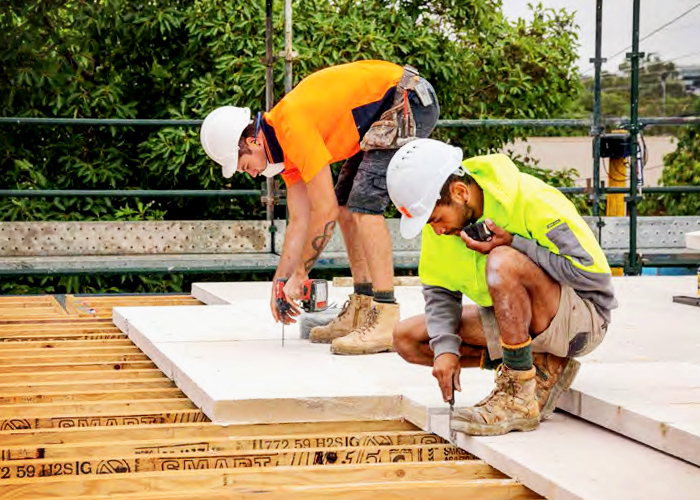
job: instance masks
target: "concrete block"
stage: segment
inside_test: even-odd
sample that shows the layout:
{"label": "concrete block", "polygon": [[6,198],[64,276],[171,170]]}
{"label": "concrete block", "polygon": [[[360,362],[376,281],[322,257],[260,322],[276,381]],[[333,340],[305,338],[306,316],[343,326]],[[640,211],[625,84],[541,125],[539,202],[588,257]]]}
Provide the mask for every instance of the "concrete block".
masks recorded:
{"label": "concrete block", "polygon": [[429,368],[408,364],[394,353],[355,357],[332,356],[328,345],[308,343],[290,335],[282,348],[278,324],[269,332],[255,316],[247,319],[246,328],[231,328],[230,315],[245,316],[231,306],[119,308],[115,311],[121,325],[127,324],[127,333],[142,349],[212,421],[222,424],[401,418],[401,388],[424,384],[438,390]]}
{"label": "concrete block", "polygon": [[688,363],[626,363],[622,364],[584,364],[570,391],[559,402],[558,407],[572,414],[665,452],[700,466],[700,366]]}
{"label": "concrete block", "polygon": [[[555,413],[551,419],[542,423],[536,431],[524,433],[511,433],[503,436],[485,437],[471,437],[457,432],[455,444],[478,456],[491,465],[549,499],[564,500],[618,500],[622,499],[647,500],[671,499],[676,500],[696,500],[700,489],[700,468],[590,423],[562,413]],[[430,430],[449,440],[448,414],[432,414]]]}
{"label": "concrete block", "polygon": [[[205,342],[228,341],[259,340],[282,341],[282,325],[275,322],[260,300],[245,299],[238,301],[231,305],[219,306],[165,306],[117,308],[117,313],[125,319],[131,328],[130,335],[147,337],[151,341],[156,343],[179,342]],[[285,325],[285,338],[299,338],[298,324]]]}
{"label": "concrete block", "polygon": [[601,345],[589,355],[581,358],[581,362],[605,362],[610,363],[663,361],[684,362],[700,360],[700,309],[673,302],[674,295],[695,295],[697,288],[697,278],[693,276],[636,276],[613,278],[613,284],[619,304],[618,308],[612,311],[612,321],[608,328],[607,336]]}
{"label": "concrete block", "polygon": [[685,239],[686,247],[696,250],[700,250],[700,231],[690,232],[685,234]]}

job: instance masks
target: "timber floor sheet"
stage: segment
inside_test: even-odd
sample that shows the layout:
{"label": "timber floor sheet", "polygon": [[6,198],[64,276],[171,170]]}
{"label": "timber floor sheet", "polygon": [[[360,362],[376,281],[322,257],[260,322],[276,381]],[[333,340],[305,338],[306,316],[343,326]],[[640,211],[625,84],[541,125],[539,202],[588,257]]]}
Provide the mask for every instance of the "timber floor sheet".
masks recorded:
{"label": "timber floor sheet", "polygon": [[537,499],[542,497],[480,460],[436,436],[403,421],[362,421],[268,425],[243,425],[223,427],[212,424],[111,321],[113,306],[196,305],[201,303],[188,295],[96,296],[0,296],[0,499],[181,499],[254,498],[295,499],[336,498],[412,498]]}

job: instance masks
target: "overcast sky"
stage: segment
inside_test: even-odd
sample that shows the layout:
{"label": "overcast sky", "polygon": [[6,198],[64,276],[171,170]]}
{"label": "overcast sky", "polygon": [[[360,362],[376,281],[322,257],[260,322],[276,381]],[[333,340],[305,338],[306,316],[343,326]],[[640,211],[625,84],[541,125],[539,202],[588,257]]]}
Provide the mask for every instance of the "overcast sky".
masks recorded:
{"label": "overcast sky", "polygon": [[[672,60],[677,66],[700,65],[700,0],[641,0],[640,29],[640,40],[646,36],[652,34],[648,38],[640,42],[640,51],[657,53],[663,60]],[[603,0],[603,19],[602,56],[608,58],[602,69],[615,72],[629,50],[625,50],[632,42],[632,0]],[[539,0],[544,6],[557,9],[564,8],[569,12],[575,12],[575,20],[579,27],[579,60],[578,65],[582,73],[593,75],[593,66],[588,60],[595,55],[595,34],[596,0]],[[526,0],[503,0],[503,11],[508,18],[529,17],[529,11]],[[671,22],[686,11],[690,11],[678,20]],[[656,34],[651,33],[660,28]],[[671,21],[667,27],[661,28]]]}

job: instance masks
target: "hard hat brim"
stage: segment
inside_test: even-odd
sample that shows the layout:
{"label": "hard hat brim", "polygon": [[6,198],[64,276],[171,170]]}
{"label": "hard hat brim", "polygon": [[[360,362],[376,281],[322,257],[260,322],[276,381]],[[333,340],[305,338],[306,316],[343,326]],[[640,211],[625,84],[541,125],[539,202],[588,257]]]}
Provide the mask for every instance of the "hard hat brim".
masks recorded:
{"label": "hard hat brim", "polygon": [[415,217],[408,217],[404,214],[400,221],[400,234],[405,239],[413,239],[421,233],[422,229],[427,223],[433,210],[423,215]]}
{"label": "hard hat brim", "polygon": [[231,160],[223,164],[222,165],[222,174],[224,178],[231,178],[237,170],[238,157],[236,154]]}

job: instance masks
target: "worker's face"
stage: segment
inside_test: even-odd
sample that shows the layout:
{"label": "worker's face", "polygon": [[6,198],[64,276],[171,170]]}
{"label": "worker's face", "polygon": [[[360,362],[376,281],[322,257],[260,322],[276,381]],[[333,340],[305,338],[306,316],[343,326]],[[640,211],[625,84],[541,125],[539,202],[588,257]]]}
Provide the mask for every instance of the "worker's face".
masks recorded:
{"label": "worker's face", "polygon": [[481,191],[471,188],[460,181],[453,183],[451,190],[451,202],[448,204],[436,205],[428,221],[434,231],[438,235],[459,235],[462,228],[466,225],[476,222],[480,216],[482,211],[482,199],[479,195]]}
{"label": "worker's face", "polygon": [[237,171],[247,173],[253,177],[257,177],[260,173],[266,169],[268,164],[262,141],[260,140],[254,142],[252,137],[246,140],[250,153],[246,153],[239,156]]}
{"label": "worker's face", "polygon": [[464,226],[478,220],[474,216],[474,211],[467,204],[458,202],[453,202],[446,205],[439,205],[435,207],[428,222],[431,226],[437,235],[458,235]]}

